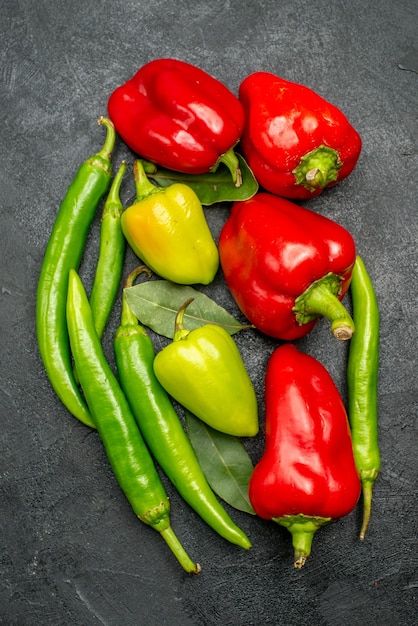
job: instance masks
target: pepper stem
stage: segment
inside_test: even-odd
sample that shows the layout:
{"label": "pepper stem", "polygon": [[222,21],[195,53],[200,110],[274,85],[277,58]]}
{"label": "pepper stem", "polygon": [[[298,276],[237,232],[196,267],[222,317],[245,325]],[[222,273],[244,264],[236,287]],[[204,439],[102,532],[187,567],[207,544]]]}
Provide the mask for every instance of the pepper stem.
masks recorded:
{"label": "pepper stem", "polygon": [[302,568],[311,553],[312,543],[315,532],[322,526],[331,522],[331,518],[316,517],[300,514],[298,515],[290,515],[279,518],[273,518],[273,521],[287,528],[292,536],[292,543],[294,550],[294,567],[298,569]]}
{"label": "pepper stem", "polygon": [[195,298],[191,297],[184,302],[177,312],[175,320],[175,328],[174,332],[173,341],[184,339],[191,332],[183,327],[183,323],[185,311],[188,306],[192,303]]}
{"label": "pepper stem", "polygon": [[[125,327],[138,324],[138,321],[128,304],[126,295],[123,290],[122,299],[121,326]],[[152,274],[152,272],[147,266],[143,265],[136,268],[128,274],[123,287],[124,290],[132,287],[136,279],[140,274],[145,273],[150,277]]]}
{"label": "pepper stem", "polygon": [[114,146],[116,139],[116,133],[115,128],[112,122],[109,118],[102,116],[98,117],[98,124],[106,127],[107,131],[105,142],[101,150],[95,155],[104,159],[110,159]]}
{"label": "pepper stem", "polygon": [[193,562],[188,555],[172,529],[170,522],[170,504],[167,498],[159,504],[151,508],[142,515],[137,516],[142,522],[150,526],[160,534],[165,541],[176,558],[186,572],[198,574],[201,569],[200,565]]}
{"label": "pepper stem", "polygon": [[216,170],[220,163],[224,163],[231,173],[234,184],[237,188],[242,185],[243,179],[241,170],[238,158],[234,151],[232,147],[230,150],[229,150],[219,157],[218,161],[215,164],[211,169],[212,172],[216,171]]}
{"label": "pepper stem", "polygon": [[161,531],[160,532],[160,536],[161,535],[180,564],[187,573],[198,574],[201,570],[200,564],[193,562],[178,539],[173,530],[171,526],[168,527]]}
{"label": "pepper stem", "polygon": [[155,186],[148,178],[145,172],[144,167],[140,159],[134,161],[133,167],[133,171],[136,190],[136,201],[138,202],[142,200],[152,194],[156,193],[160,193],[164,191],[164,190]]}
{"label": "pepper stem", "polygon": [[331,323],[331,331],[335,338],[339,340],[346,340],[350,339],[354,332],[355,328],[354,323],[350,315],[344,306],[337,297],[341,289],[342,278],[332,273],[330,273],[322,278],[312,283],[305,292],[296,299],[293,309],[296,315],[296,319],[299,324],[305,324],[321,316],[327,318]]}
{"label": "pepper stem", "polygon": [[337,180],[339,169],[343,166],[338,153],[335,149],[322,145],[302,157],[297,167],[293,170],[296,180],[296,185],[302,185],[311,192],[324,188],[331,183]]}

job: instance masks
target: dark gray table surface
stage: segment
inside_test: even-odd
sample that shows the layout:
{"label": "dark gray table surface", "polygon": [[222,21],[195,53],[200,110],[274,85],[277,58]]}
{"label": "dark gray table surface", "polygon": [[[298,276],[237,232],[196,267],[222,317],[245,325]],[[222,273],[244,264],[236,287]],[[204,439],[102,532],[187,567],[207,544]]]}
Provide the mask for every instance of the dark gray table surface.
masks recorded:
{"label": "dark gray table surface", "polygon": [[[415,0],[288,1],[150,0],[56,1],[6,0],[1,4],[0,95],[2,116],[0,166],[1,331],[0,460],[0,623],[10,626],[62,626],[265,625],[304,626],[412,625],[418,622],[417,519],[417,223],[417,5]],[[363,150],[355,172],[344,182],[305,204],[349,228],[373,279],[381,309],[381,355],[379,405],[382,470],[375,487],[372,519],[364,544],[358,541],[361,508],[316,533],[311,557],[302,571],[293,570],[290,536],[285,529],[226,507],[251,538],[254,548],[248,553],[227,543],[206,526],[165,481],[171,499],[173,526],[192,557],[203,565],[198,578],[184,574],[157,533],[137,521],[110,471],[99,437],[69,415],[53,393],[39,358],[35,333],[35,291],[44,250],[60,202],[79,164],[100,147],[103,137],[95,119],[106,112],[108,94],[148,60],[170,55],[194,63],[226,83],[235,94],[242,79],[255,70],[267,70],[310,87],[344,110],[363,138]],[[244,442],[254,462],[261,456],[263,445],[263,387],[266,362],[277,342],[256,333],[238,333],[236,339],[258,394],[262,427],[258,438]],[[330,371],[345,399],[345,368],[348,346],[334,341],[323,322],[299,344],[301,348],[319,359]],[[90,288],[98,249],[99,213],[91,231],[80,273]],[[207,292],[235,315],[237,311],[220,274]],[[205,212],[216,238],[230,207],[222,204]],[[112,338],[121,312],[119,298],[104,338],[106,352],[112,360]],[[121,192],[125,204],[135,196],[132,178],[127,175]],[[134,157],[118,140],[113,163]],[[134,267],[135,257],[128,251],[125,269]]]}

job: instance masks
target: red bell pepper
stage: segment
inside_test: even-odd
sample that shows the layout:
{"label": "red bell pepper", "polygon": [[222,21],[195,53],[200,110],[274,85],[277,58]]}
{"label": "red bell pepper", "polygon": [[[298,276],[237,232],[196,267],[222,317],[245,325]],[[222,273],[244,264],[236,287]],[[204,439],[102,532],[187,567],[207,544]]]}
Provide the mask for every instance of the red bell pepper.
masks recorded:
{"label": "red bell pepper", "polygon": [[238,306],[249,321],[265,334],[279,339],[290,340],[299,338],[310,332],[321,315],[332,321],[331,329],[335,337],[342,340],[349,339],[354,331],[354,323],[341,301],[349,286],[356,256],[354,240],[348,231],[332,220],[283,198],[267,193],[258,193],[249,200],[235,202],[221,232],[218,244],[221,264],[226,282]]}
{"label": "red bell pepper", "polygon": [[269,72],[254,72],[242,82],[239,89],[239,97],[244,107],[246,120],[241,140],[242,152],[260,185],[267,191],[292,199],[307,199],[320,194],[324,188],[334,185],[349,175],[358,161],[362,144],[359,134],[340,110],[313,91],[305,86],[285,80]]}
{"label": "red bell pepper", "polygon": [[348,420],[342,399],[330,375],[324,366],[314,358],[301,352],[293,344],[284,344],[273,352],[267,365],[265,381],[265,449],[262,457],[255,468],[249,482],[249,498],[258,517],[274,521],[288,529],[292,535],[296,568],[302,567],[310,553],[314,534],[319,527],[348,514],[357,504],[361,491],[360,479],[356,468]]}
{"label": "red bell pepper", "polygon": [[198,67],[179,60],[162,58],[154,60],[141,67],[133,77],[113,91],[108,102],[108,111],[117,131],[125,142],[135,153],[168,169],[191,174],[200,174],[215,170],[221,161],[230,169],[236,187],[242,183],[238,160],[233,149],[240,137],[244,121],[243,107],[236,96],[222,83]]}

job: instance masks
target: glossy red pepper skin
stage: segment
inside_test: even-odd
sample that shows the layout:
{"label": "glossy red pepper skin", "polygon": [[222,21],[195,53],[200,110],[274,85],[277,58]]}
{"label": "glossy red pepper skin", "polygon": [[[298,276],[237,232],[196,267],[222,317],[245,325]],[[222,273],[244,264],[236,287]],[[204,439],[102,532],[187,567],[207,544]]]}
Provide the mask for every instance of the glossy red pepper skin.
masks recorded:
{"label": "glossy red pepper skin", "polygon": [[[339,336],[338,339],[349,339],[355,327],[341,302],[349,286],[356,256],[355,244],[350,232],[332,220],[283,198],[267,193],[258,193],[251,199],[234,203],[229,216],[221,232],[218,244],[221,264],[226,282],[237,304],[249,321],[265,334],[283,340],[294,340],[308,334],[322,315],[332,320],[332,330],[334,334],[347,327],[350,336]],[[313,308],[306,296],[315,293],[316,287],[324,288],[329,280],[331,292],[323,310]],[[331,316],[335,306],[337,316]]]}
{"label": "glossy red pepper skin", "polygon": [[133,77],[114,91],[108,100],[108,111],[117,131],[129,147],[137,154],[166,168],[185,173],[200,174],[216,168],[220,158],[231,150],[239,140],[244,122],[243,108],[237,97],[222,83],[198,67],[176,59],[165,58],[153,60],[141,67]]}
{"label": "glossy red pepper skin", "polygon": [[239,97],[245,110],[246,120],[240,144],[243,154],[259,183],[266,191],[291,199],[307,199],[318,195],[327,187],[334,185],[346,177],[353,171],[361,152],[362,142],[359,134],[340,109],[330,103],[306,86],[285,80],[269,72],[254,72],[240,84]]}
{"label": "glossy red pepper skin", "polygon": [[[273,520],[288,528],[293,536],[295,549],[295,567],[302,566],[310,551],[310,542],[316,529],[351,512],[358,502],[361,491],[360,479],[356,468],[348,419],[342,398],[329,373],[318,360],[300,351],[292,344],[283,344],[272,353],[266,368],[265,385],[265,450],[251,477],[249,485],[249,498],[255,511],[260,518]],[[297,564],[298,557],[303,560]]]}

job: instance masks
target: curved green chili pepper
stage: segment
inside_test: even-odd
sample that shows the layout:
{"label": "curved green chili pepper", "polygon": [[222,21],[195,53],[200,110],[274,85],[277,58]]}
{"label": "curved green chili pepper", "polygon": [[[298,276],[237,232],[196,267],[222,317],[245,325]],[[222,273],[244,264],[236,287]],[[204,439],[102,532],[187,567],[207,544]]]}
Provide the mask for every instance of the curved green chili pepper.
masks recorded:
{"label": "curved green chili pepper", "polygon": [[98,123],[107,127],[107,136],[102,150],[85,161],[78,170],[60,206],[45,252],[38,283],[36,305],[36,319],[37,337],[40,354],[48,377],[57,395],[70,412],[85,424],[94,427],[89,411],[80,393],[74,376],[69,347],[65,313],[69,269],[78,268],[82,256],[87,235],[99,202],[109,187],[112,173],[111,156],[116,136],[113,124],[108,118],[100,117]]}
{"label": "curved green chili pepper", "polygon": [[95,424],[104,446],[113,471],[120,486],[139,519],[159,532],[185,570],[190,573],[198,573],[201,567],[193,563],[178,540],[171,527],[169,514],[170,510],[169,501],[154,464],[139,430],[123,392],[105,357],[100,340],[95,330],[94,321],[90,305],[82,283],[76,271],[72,269],[69,274],[67,308],[67,322],[71,348],[83,392]]}
{"label": "curved green chili pepper", "polygon": [[379,356],[379,309],[373,285],[361,258],[357,255],[350,286],[353,308],[353,315],[356,331],[350,341],[347,374],[348,396],[348,411],[352,434],[353,447],[356,464],[361,479],[363,495],[363,519],[359,539],[363,541],[370,518],[373,485],[378,476],[380,469],[380,456],[378,440],[378,421],[377,398]]}
{"label": "curved green chili pepper", "polygon": [[103,209],[101,220],[100,243],[99,255],[94,279],[90,296],[90,305],[92,309],[97,334],[101,339],[116,298],[122,273],[125,250],[125,239],[121,227],[120,219],[123,209],[119,194],[121,184],[126,168],[126,162],[123,161],[113,181]]}
{"label": "curved green chili pepper", "polygon": [[[252,547],[249,539],[241,529],[236,526],[218,500],[209,486],[173,405],[168,395],[157,380],[153,370],[154,348],[151,340],[130,309],[124,294],[123,298],[121,324],[116,332],[114,345],[117,369],[121,384],[144,438],[157,462],[183,498],[211,528],[230,542],[246,549]],[[148,269],[143,266],[129,274],[125,287],[131,286],[137,275]]]}

